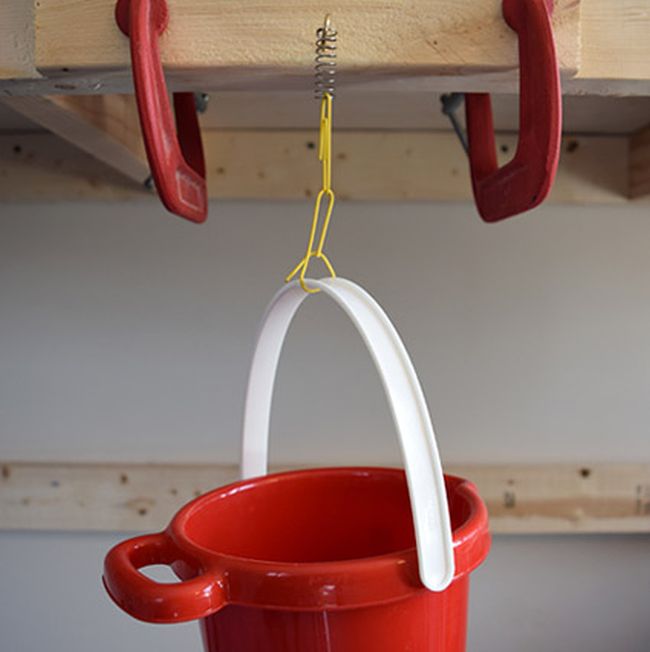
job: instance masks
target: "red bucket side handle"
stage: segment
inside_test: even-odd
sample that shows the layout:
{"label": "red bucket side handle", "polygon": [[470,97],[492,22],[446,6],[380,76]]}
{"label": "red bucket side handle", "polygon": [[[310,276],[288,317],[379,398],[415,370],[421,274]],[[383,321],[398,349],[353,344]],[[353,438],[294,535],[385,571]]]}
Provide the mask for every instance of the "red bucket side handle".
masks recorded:
{"label": "red bucket side handle", "polygon": [[546,198],[552,186],[559,160],[562,124],[561,109],[561,87],[551,20],[553,0],[503,0],[503,15],[508,25],[518,33],[520,66],[520,125],[517,149],[512,160],[499,169],[497,161],[490,96],[484,93],[466,94],[466,115],[472,183],[477,209],[485,222],[495,222],[534,208]]}
{"label": "red bucket side handle", "polygon": [[226,604],[223,576],[217,569],[210,569],[194,578],[177,583],[159,583],[147,577],[138,570],[142,567],[157,564],[169,565],[181,561],[182,556],[166,533],[158,533],[133,538],[117,545],[108,554],[105,560],[103,581],[108,593],[118,606],[135,618],[152,623],[174,623],[203,618],[219,610]]}
{"label": "red bucket side handle", "polygon": [[162,202],[169,211],[196,223],[204,222],[207,216],[207,192],[202,141],[192,93],[174,93],[176,121],[175,125],[160,57],[158,40],[167,27],[169,16],[166,0],[118,0],[116,7],[116,19],[119,27],[130,39],[131,54],[135,92],[146,151],[153,179]]}

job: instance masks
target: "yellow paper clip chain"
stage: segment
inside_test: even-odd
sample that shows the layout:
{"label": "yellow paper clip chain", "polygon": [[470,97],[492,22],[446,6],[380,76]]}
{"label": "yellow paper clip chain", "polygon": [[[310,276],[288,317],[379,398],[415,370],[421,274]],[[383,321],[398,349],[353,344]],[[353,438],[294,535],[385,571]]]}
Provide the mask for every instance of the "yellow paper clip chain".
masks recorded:
{"label": "yellow paper clip chain", "polygon": [[[317,293],[318,289],[308,287],[305,282],[305,278],[311,258],[321,259],[332,277],[336,277],[335,271],[330,261],[323,250],[330,222],[335,200],[335,196],[331,186],[332,123],[332,94],[324,93],[321,103],[320,118],[319,153],[319,159],[322,164],[322,187],[317,196],[315,202],[311,227],[305,256],[287,276],[285,282],[291,281],[297,274],[302,288],[307,293]],[[325,197],[328,201],[317,247],[314,249],[322,202]]]}

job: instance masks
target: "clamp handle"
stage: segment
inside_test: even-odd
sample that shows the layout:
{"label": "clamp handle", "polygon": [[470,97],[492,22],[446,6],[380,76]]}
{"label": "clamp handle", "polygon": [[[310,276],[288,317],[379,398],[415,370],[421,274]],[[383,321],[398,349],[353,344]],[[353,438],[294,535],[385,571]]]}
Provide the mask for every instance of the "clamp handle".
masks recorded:
{"label": "clamp handle", "polygon": [[169,11],[165,0],[118,0],[115,13],[118,26],[130,39],[130,44],[135,92],[146,151],[153,179],[162,202],[169,211],[193,222],[202,223],[207,219],[207,195],[204,158],[200,130],[192,92],[174,93],[175,126],[159,52],[159,38],[168,25]]}
{"label": "clamp handle", "polygon": [[559,160],[562,125],[561,87],[551,20],[553,0],[503,0],[503,16],[509,26],[518,33],[520,68],[520,125],[517,149],[512,160],[499,169],[497,161],[490,95],[485,93],[466,93],[466,116],[472,184],[477,208],[484,222],[495,222],[529,210],[540,204],[547,196],[554,180]]}

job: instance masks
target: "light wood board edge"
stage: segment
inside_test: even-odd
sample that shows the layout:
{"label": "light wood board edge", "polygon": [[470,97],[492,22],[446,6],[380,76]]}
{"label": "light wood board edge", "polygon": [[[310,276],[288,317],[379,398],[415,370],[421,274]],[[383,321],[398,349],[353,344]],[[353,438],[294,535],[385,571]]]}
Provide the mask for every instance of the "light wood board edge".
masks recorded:
{"label": "light wood board edge", "polygon": [[573,92],[618,95],[636,94],[643,95],[650,95],[650,40],[647,36],[650,29],[650,4],[645,0],[581,0],[581,35],[580,68],[577,75],[569,82]]}
{"label": "light wood board edge", "polygon": [[0,80],[41,78],[35,67],[35,25],[34,2],[30,0],[4,0],[0,5]]}
{"label": "light wood board edge", "polygon": [[0,201],[17,201],[40,202],[88,200],[102,201],[123,200],[145,197],[153,198],[153,193],[147,193],[142,185],[134,183],[110,167],[106,166],[68,142],[52,134],[18,134],[0,137]]}
{"label": "light wood board edge", "polygon": [[[0,530],[115,531],[133,532],[161,530],[181,505],[209,490],[236,480],[237,468],[228,465],[43,463],[0,461]],[[650,533],[650,464],[546,464],[446,465],[446,472],[467,478],[476,484],[488,507],[492,532],[502,534]]]}
{"label": "light wood board edge", "polygon": [[[472,201],[467,159],[454,134],[449,132],[424,132],[340,131],[334,135],[333,182],[338,198],[356,200]],[[318,190],[320,171],[315,149],[317,133],[311,131],[206,131],[203,135],[207,161],[207,178],[210,197],[214,199],[310,199]],[[141,184],[129,183],[118,174],[48,133],[0,136],[0,201],[63,201],[79,199],[114,200],[155,197],[154,193],[147,193]],[[574,204],[624,204],[628,196],[628,143],[626,137],[566,136],[563,141],[559,171],[549,202]],[[511,158],[516,144],[516,136],[499,133],[497,140],[500,160]]]}
{"label": "light wood board edge", "polygon": [[118,95],[88,95],[84,96],[28,96],[6,97],[1,101],[16,111],[132,180],[141,183],[150,175],[139,125],[136,106],[132,96]]}

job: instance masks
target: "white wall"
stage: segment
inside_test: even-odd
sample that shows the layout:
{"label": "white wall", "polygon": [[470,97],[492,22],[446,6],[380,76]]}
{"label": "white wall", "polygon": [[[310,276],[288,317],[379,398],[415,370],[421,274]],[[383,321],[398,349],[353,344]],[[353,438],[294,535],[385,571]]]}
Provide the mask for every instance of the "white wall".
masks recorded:
{"label": "white wall", "polygon": [[[310,207],[307,203],[229,203],[213,205],[209,223],[199,228],[167,216],[154,203],[104,205],[4,206],[0,207],[0,459],[236,461],[244,385],[258,319],[285,272],[302,256]],[[647,208],[543,208],[530,216],[498,225],[481,225],[470,206],[422,204],[341,204],[337,206],[328,249],[339,273],[364,284],[391,314],[414,359],[430,402],[445,461],[650,461],[650,401],[650,221]],[[473,652],[542,652],[571,650],[648,652],[650,642],[647,598],[650,588],[650,537],[497,538],[490,559],[475,576],[469,649]],[[108,603],[98,583],[103,553],[122,535],[4,534],[0,534],[0,651],[19,652],[46,648],[52,652],[199,649],[195,627],[151,627],[131,620]],[[398,463],[397,448],[377,378],[355,331],[325,298],[311,299],[298,317],[282,361],[273,425],[273,455],[277,461]]]}

